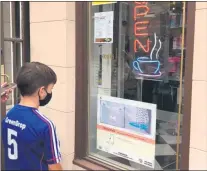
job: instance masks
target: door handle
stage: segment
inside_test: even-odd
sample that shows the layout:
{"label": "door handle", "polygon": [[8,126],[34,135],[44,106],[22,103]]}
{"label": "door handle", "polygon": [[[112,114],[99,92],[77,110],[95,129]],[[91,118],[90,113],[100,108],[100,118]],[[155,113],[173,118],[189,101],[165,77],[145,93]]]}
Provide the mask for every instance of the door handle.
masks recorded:
{"label": "door handle", "polygon": [[[5,74],[1,74],[1,77],[4,77],[4,80],[6,80],[7,84],[9,81],[9,76]],[[5,79],[5,78],[6,78],[7,79]]]}

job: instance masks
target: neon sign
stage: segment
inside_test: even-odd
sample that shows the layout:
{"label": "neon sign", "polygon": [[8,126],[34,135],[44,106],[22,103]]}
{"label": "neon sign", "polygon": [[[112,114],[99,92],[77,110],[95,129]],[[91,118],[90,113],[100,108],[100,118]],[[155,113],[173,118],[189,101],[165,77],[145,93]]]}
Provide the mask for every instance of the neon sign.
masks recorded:
{"label": "neon sign", "polygon": [[[137,74],[141,76],[152,77],[158,77],[162,75],[160,71],[160,61],[158,60],[159,56],[159,52],[162,46],[162,43],[159,38],[158,42],[156,33],[154,33],[154,44],[150,52],[150,48],[150,44],[151,42],[149,38],[149,34],[147,30],[149,24],[148,20],[137,21],[138,16],[139,18],[143,17],[149,13],[150,9],[147,5],[149,3],[145,2],[135,2],[134,12],[134,16],[133,17],[135,22],[134,25],[134,38],[135,36],[134,44],[134,53],[141,51],[145,53],[150,53],[150,56],[151,57],[146,56],[138,57],[133,61],[133,68]],[[157,49],[156,47],[159,42],[159,46]],[[155,51],[157,51],[156,54],[155,53],[154,55]],[[145,44],[143,43],[145,40]]]}

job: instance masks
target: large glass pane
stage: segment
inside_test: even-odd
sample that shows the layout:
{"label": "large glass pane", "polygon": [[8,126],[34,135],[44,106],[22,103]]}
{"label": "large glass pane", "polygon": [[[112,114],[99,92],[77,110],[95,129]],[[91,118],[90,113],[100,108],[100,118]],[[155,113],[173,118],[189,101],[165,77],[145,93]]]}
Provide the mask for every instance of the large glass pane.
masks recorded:
{"label": "large glass pane", "polygon": [[185,47],[184,43],[186,14],[185,4],[181,2],[118,2],[116,3],[94,3],[89,5],[89,18],[88,22],[89,34],[89,97],[89,145],[88,150],[89,156],[96,159],[122,169],[136,169],[147,170],[151,169],[172,170],[179,168],[180,154],[179,146],[182,139],[181,131],[182,127],[183,97],[184,71]]}
{"label": "large glass pane", "polygon": [[12,11],[11,13],[12,9],[11,11],[12,7],[12,3],[10,2],[4,2],[2,3],[3,9],[3,17],[4,33],[4,37],[12,37]]}
{"label": "large glass pane", "polygon": [[4,31],[4,37],[7,38],[15,37],[16,38],[21,38],[21,24],[22,8],[21,2],[17,2],[19,1],[15,2],[4,2],[2,3],[3,7],[3,11]]}

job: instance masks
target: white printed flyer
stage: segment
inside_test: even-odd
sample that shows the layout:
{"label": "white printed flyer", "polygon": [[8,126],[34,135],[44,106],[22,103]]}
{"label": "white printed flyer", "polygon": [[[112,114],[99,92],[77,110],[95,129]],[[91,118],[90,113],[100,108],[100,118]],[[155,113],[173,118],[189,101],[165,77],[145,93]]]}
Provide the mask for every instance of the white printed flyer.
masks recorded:
{"label": "white printed flyer", "polygon": [[109,153],[129,160],[146,166],[154,169],[155,161],[155,150],[156,128],[156,105],[154,104],[141,102],[114,97],[98,95],[98,103],[97,126],[97,149],[104,151]]}
{"label": "white printed flyer", "polygon": [[113,28],[114,12],[112,11],[108,11],[110,12],[103,12],[95,13],[94,18],[94,43],[113,43]]}

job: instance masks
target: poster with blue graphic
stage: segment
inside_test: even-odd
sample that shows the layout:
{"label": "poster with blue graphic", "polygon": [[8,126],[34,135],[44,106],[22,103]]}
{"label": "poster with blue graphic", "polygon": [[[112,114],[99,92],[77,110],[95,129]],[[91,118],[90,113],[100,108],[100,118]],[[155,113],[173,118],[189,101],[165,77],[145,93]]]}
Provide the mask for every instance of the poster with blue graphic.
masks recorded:
{"label": "poster with blue graphic", "polygon": [[97,129],[97,149],[101,150],[120,157],[142,164],[152,168],[154,168],[155,152],[156,126],[156,105],[149,103],[141,102],[125,99],[115,97],[99,95],[98,98]]}
{"label": "poster with blue graphic", "polygon": [[[144,135],[150,135],[153,133],[152,124],[152,119],[157,119],[153,117],[152,116],[152,109],[148,108],[144,108],[140,105],[141,103],[147,105],[145,104],[147,103],[134,101],[130,105],[131,100],[123,99],[114,97],[102,96],[101,95],[100,106],[100,123],[106,124],[108,125],[126,129],[126,130],[131,131],[138,133],[142,133]],[[112,98],[117,100],[117,99],[121,100],[119,102],[115,102],[110,100],[103,100],[103,98],[105,99],[106,97],[111,99]],[[151,106],[153,104],[147,104]],[[132,104],[136,103],[136,105]]]}
{"label": "poster with blue graphic", "polygon": [[101,114],[100,119],[101,123],[107,124],[113,126],[119,127],[120,128],[124,128],[128,130],[131,130],[135,132],[140,132],[144,134],[149,134],[150,136],[151,130],[151,110],[127,105],[120,104],[112,102],[106,101],[101,101]]}

